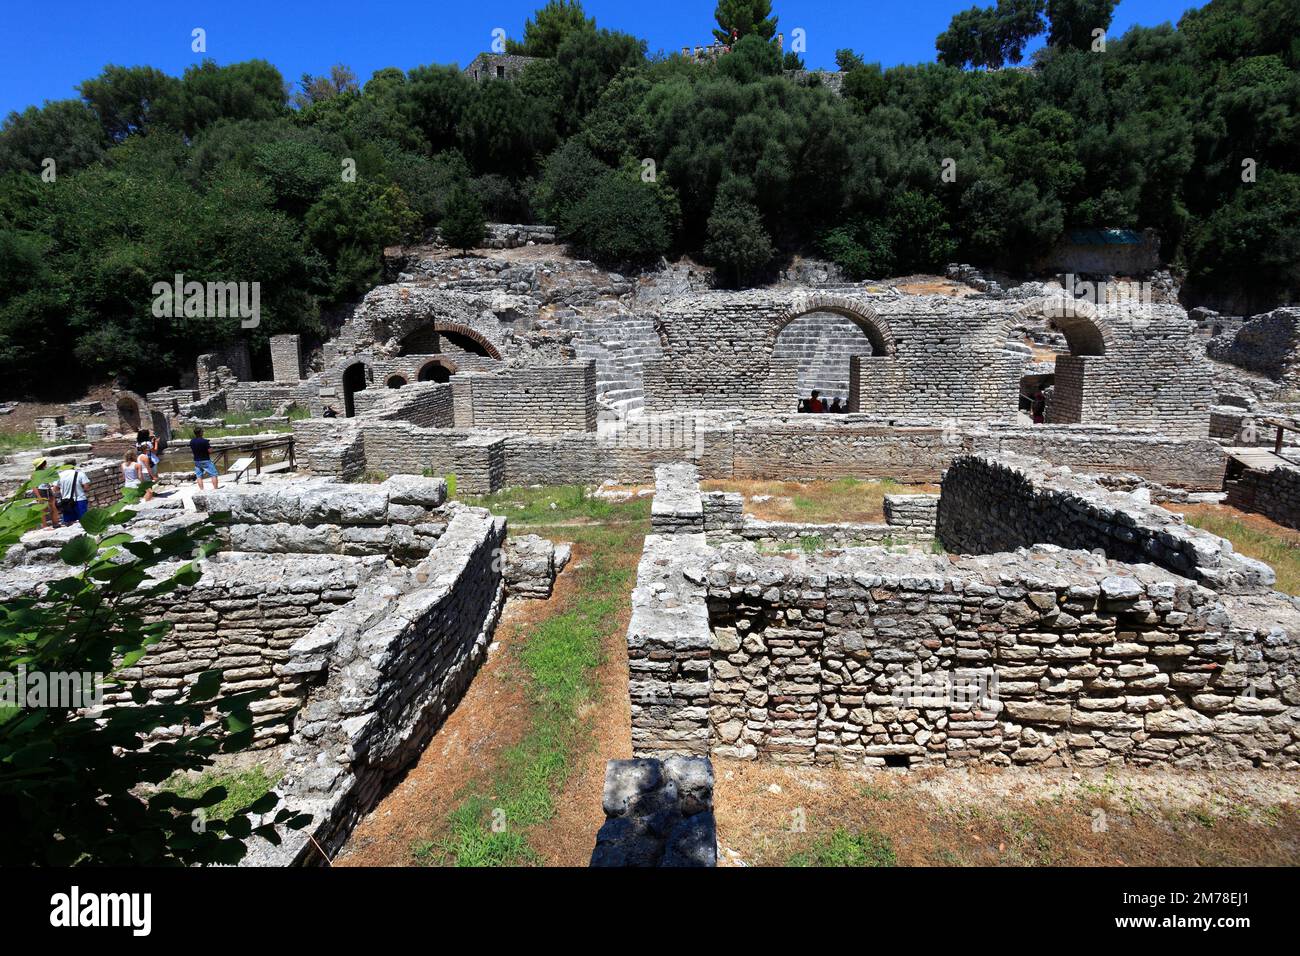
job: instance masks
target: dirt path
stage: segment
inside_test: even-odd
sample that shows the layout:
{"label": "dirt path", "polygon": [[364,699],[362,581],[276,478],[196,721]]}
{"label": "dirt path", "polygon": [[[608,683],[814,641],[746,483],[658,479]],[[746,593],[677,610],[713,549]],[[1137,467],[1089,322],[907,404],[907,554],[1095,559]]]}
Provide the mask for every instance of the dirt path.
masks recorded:
{"label": "dirt path", "polygon": [[[504,750],[520,741],[529,730],[529,706],[516,655],[530,625],[554,612],[575,589],[575,574],[561,573],[548,600],[511,600],[494,635],[497,645],[474,678],[462,700],[441,727],[414,767],[358,826],[334,865],[367,866],[398,866],[413,864],[413,845],[438,836],[467,786],[489,780]],[[573,561],[581,560],[576,548]]]}
{"label": "dirt path", "polygon": [[[591,555],[584,546],[575,542],[570,566],[559,577],[550,600],[511,600],[496,631],[497,646],[471,683],[469,690],[412,769],[356,829],[335,866],[397,866],[414,864],[413,846],[446,834],[448,817],[472,785],[486,791],[507,750],[527,736],[531,726],[526,677],[518,657],[532,627],[563,610],[577,599],[579,576],[576,572]],[[589,745],[576,757],[574,769],[555,798],[556,815],[527,834],[543,866],[585,866],[603,817],[601,797],[606,759],[630,756],[630,712],[627,691],[627,662],[624,635],[630,610],[630,603],[602,639],[601,662],[594,675],[598,691],[579,715],[590,724]],[[547,528],[531,529],[546,535]]]}

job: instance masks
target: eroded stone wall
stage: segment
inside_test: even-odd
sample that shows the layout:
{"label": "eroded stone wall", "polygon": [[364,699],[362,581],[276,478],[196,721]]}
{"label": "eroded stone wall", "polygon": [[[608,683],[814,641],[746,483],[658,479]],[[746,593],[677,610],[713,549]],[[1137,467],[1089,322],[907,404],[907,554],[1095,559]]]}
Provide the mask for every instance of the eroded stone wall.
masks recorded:
{"label": "eroded stone wall", "polygon": [[1221,592],[1247,592],[1271,587],[1276,575],[1267,565],[1235,553],[1229,541],[1187,525],[1180,516],[1122,493],[1109,491],[1095,482],[1037,460],[1013,456],[991,457],[965,456],[956,460],[944,476],[938,519],[938,539],[951,551],[981,554],[1011,550],[1040,543],[1083,549],[1101,549],[1112,559],[1134,562],[1151,562]]}
{"label": "eroded stone wall", "polygon": [[647,537],[628,634],[634,752],[641,757],[684,752],[781,761],[909,767],[976,763],[1056,766],[1147,765],[1296,768],[1300,744],[1297,734],[1300,612],[1280,595],[1221,596],[1153,565],[1126,565],[1089,554],[1041,546],[1016,553],[958,559],[857,548],[835,555],[766,557],[741,546],[710,547],[701,534]]}

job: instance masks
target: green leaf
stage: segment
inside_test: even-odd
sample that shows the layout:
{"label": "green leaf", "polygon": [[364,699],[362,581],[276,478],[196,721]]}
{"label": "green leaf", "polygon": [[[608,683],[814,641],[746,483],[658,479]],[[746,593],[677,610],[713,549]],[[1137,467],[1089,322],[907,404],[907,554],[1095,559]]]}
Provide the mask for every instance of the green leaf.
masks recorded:
{"label": "green leaf", "polygon": [[73,565],[85,564],[98,553],[98,545],[96,540],[84,534],[67,541],[60,550],[60,557],[66,564]]}

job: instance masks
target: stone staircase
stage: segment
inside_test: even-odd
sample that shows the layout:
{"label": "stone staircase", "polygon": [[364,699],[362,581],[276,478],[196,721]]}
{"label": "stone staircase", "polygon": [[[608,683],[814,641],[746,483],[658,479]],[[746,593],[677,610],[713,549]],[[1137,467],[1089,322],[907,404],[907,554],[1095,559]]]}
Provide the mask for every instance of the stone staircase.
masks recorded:
{"label": "stone staircase", "polygon": [[799,398],[807,398],[815,388],[826,401],[837,398],[847,402],[849,391],[850,356],[854,354],[871,354],[873,350],[865,333],[851,320],[835,313],[819,312],[801,316],[782,330],[777,339],[774,355],[776,359],[797,361],[799,369]]}
{"label": "stone staircase", "polygon": [[563,322],[578,333],[574,341],[577,360],[582,361],[592,359],[596,362],[597,398],[614,409],[621,420],[644,406],[643,370],[644,362],[662,357],[661,345],[652,320],[648,317],[626,314],[577,317]]}

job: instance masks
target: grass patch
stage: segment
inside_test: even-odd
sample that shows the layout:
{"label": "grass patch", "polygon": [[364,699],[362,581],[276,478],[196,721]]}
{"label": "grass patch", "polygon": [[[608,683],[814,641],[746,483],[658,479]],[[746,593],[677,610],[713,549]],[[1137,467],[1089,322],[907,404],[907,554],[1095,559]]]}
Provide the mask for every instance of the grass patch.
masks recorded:
{"label": "grass patch", "polygon": [[651,506],[649,498],[635,498],[625,502],[616,502],[594,496],[584,486],[572,485],[537,488],[515,488],[485,496],[468,496],[464,499],[467,503],[487,508],[495,513],[508,517],[512,523],[529,525],[556,524],[575,521],[601,522],[636,520],[648,520]]}
{"label": "grass patch", "polygon": [[874,830],[852,832],[838,827],[830,836],[817,840],[809,849],[792,855],[787,864],[793,867],[891,867],[896,865],[896,857],[892,842],[888,837]]}
{"label": "grass patch", "polygon": [[1273,567],[1277,575],[1276,589],[1292,595],[1300,595],[1300,534],[1281,530],[1273,532],[1231,516],[1211,513],[1187,513],[1187,521],[1196,527],[1229,540],[1236,551],[1248,557],[1263,561]]}
{"label": "grass patch", "polygon": [[[701,489],[708,491],[735,491],[745,495],[747,512],[762,520],[813,523],[877,523],[883,520],[884,497],[889,494],[935,492],[939,489],[929,485],[907,486],[892,479],[870,480],[843,478],[830,481],[777,481],[709,480],[701,483]],[[768,499],[754,502],[755,497]]]}
{"label": "grass patch", "polygon": [[529,829],[543,825],[555,815],[557,798],[591,740],[590,703],[597,693],[596,672],[602,660],[602,643],[621,628],[621,621],[636,574],[636,562],[647,527],[648,503],[642,502],[615,504],[588,496],[581,487],[514,489],[470,501],[509,518],[512,526],[522,518],[549,519],[554,524],[578,518],[604,518],[610,523],[570,526],[555,530],[550,536],[567,538],[580,547],[583,558],[571,572],[578,575],[576,586],[550,616],[532,626],[511,645],[520,678],[527,683],[530,728],[519,742],[505,751],[491,779],[468,790],[447,819],[443,837],[413,846],[415,862],[430,865],[483,866],[527,865],[539,860],[528,840]]}
{"label": "grass patch", "polygon": [[33,449],[41,447],[44,443],[36,431],[0,431],[0,454]]}
{"label": "grass patch", "polygon": [[182,774],[171,778],[162,785],[162,789],[169,790],[184,798],[195,799],[215,787],[224,787],[228,793],[224,800],[207,809],[207,819],[225,821],[236,811],[251,804],[272,790],[281,778],[282,774],[270,772],[260,765],[237,771],[206,771],[195,778]]}

